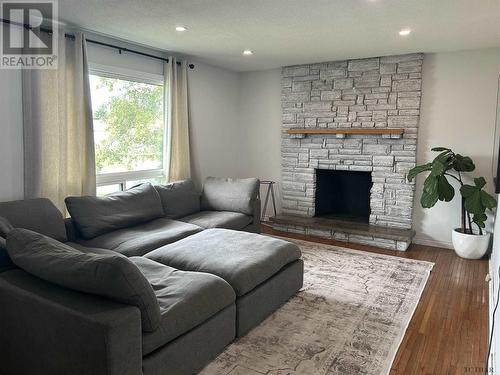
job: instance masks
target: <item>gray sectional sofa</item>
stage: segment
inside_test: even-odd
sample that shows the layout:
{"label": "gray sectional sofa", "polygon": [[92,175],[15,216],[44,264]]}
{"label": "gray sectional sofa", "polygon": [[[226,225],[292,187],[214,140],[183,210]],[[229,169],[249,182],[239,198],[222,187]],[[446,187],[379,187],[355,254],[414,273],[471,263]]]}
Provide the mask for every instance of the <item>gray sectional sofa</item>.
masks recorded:
{"label": "gray sectional sofa", "polygon": [[105,197],[69,197],[66,202],[71,218],[64,221],[61,213],[47,199],[40,199],[0,203],[0,374],[192,374],[197,372],[237,337],[246,334],[302,287],[303,265],[299,248],[292,243],[254,233],[259,231],[260,203],[257,198],[258,179],[237,180],[208,178],[200,196],[191,181],[177,182],[163,186],[141,185],[124,192]]}

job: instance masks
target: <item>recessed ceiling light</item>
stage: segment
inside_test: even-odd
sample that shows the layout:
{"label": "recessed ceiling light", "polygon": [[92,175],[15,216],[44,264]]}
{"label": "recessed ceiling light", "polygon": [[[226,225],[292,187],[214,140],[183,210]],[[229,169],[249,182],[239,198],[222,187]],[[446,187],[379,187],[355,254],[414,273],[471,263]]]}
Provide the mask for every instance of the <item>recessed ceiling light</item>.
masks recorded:
{"label": "recessed ceiling light", "polygon": [[411,32],[411,30],[409,29],[401,29],[403,30],[399,31],[399,35],[402,36],[408,36]]}
{"label": "recessed ceiling light", "polygon": [[253,55],[253,51],[251,50],[247,50],[249,49],[243,51],[243,55]]}
{"label": "recessed ceiling light", "polygon": [[174,29],[177,31],[182,32],[187,30],[187,28],[183,26],[178,26]]}

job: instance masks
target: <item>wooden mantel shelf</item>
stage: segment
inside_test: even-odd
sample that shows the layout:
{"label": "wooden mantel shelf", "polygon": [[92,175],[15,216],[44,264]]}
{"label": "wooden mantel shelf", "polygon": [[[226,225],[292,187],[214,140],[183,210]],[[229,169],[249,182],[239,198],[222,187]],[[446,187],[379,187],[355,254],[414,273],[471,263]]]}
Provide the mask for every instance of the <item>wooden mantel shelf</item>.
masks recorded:
{"label": "wooden mantel shelf", "polygon": [[287,134],[294,135],[305,137],[307,135],[337,135],[342,138],[346,135],[352,134],[379,135],[384,135],[388,136],[392,138],[400,138],[404,132],[404,128],[334,128],[336,129],[328,128],[296,128],[287,130]]}

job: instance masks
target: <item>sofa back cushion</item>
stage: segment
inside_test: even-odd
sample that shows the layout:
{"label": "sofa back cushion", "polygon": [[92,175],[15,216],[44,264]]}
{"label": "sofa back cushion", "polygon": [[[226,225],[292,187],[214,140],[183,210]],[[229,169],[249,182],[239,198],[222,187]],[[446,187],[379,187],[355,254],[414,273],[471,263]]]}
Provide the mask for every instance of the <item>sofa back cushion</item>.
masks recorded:
{"label": "sofa back cushion", "polygon": [[147,183],[135,187],[123,192],[114,193],[103,197],[86,196],[82,197],[68,197],[65,199],[66,205],[74,223],[80,234],[84,239],[91,239],[99,235],[111,232],[115,230],[125,228],[149,221],[162,217],[164,216],[160,198],[157,192],[151,184]]}
{"label": "sofa back cushion", "polygon": [[12,226],[16,228],[22,228],[31,230],[40,233],[62,242],[67,242],[66,230],[62,214],[49,199],[41,198],[36,199],[22,200],[6,202],[0,202],[0,215],[9,221]]}
{"label": "sofa back cushion", "polygon": [[164,212],[166,217],[172,219],[181,218],[196,213],[200,211],[200,196],[192,180],[189,179],[185,180],[173,182],[164,185],[154,185],[160,196]]}
{"label": "sofa back cushion", "polygon": [[253,207],[252,202],[257,198],[260,182],[257,178],[236,179],[228,178],[222,178],[208,177],[205,182],[203,189],[201,201],[201,206],[202,210],[225,211],[239,212],[248,215],[253,215]]}
{"label": "sofa back cushion", "polygon": [[110,251],[101,253],[89,252],[85,253],[48,237],[25,229],[15,229],[9,232],[7,239],[7,250],[13,262],[27,272],[42,279],[64,287],[83,292],[103,296],[125,304],[137,306],[141,312],[142,329],[148,333],[158,328],[160,321],[160,311],[158,302],[151,286],[138,268],[125,256]]}

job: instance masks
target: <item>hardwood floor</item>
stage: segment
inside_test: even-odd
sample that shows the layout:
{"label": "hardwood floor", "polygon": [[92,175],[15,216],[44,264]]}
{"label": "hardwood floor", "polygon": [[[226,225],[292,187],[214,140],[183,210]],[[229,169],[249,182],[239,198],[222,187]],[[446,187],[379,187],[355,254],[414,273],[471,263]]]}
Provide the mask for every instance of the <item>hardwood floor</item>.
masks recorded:
{"label": "hardwood floor", "polygon": [[456,256],[452,250],[414,244],[405,252],[386,250],[364,245],[352,244],[291,233],[278,232],[263,224],[263,233],[289,237],[339,246],[414,259],[434,262],[435,264],[422,296],[398,351],[389,375],[439,375],[484,374],[485,361],[488,337],[488,285],[485,279],[488,272],[488,260],[465,260]]}

